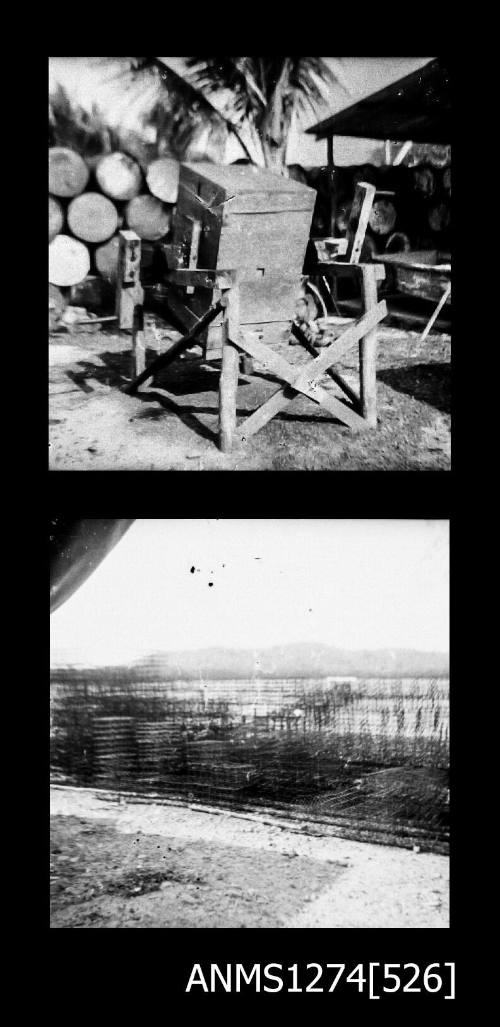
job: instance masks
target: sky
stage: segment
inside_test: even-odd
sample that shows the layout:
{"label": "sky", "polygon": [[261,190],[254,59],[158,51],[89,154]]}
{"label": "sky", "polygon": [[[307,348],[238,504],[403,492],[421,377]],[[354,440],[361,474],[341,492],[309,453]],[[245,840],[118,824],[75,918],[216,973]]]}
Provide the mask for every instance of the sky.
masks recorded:
{"label": "sky", "polygon": [[319,642],[347,648],[410,648],[448,652],[449,616],[449,522],[440,520],[228,519],[139,519],[80,589],[51,616],[51,652],[53,665],[67,662],[96,664],[123,663],[151,651],[193,649],[209,646],[252,647],[298,642]]}
{"label": "sky", "polygon": [[[433,58],[427,57],[344,57],[324,59],[340,70],[342,82],[333,85],[324,101],[315,112],[308,112],[302,115],[290,133],[287,162],[310,166],[326,163],[326,141],[317,141],[302,131],[307,127],[348,106],[419,68]],[[62,84],[73,100],[88,109],[97,104],[113,124],[118,124],[130,129],[137,129],[142,113],[156,101],[156,91],[153,81],[147,85],[138,85],[133,92],[125,92],[122,80],[116,80],[116,71],[128,65],[128,58],[97,59],[102,63],[96,64],[96,58],[82,57],[50,57],[49,62],[49,88],[53,89],[58,84]],[[337,137],[335,147],[335,158],[338,164],[362,163],[374,159],[374,148],[378,152],[382,144],[369,140],[355,140],[345,137]],[[241,156],[241,149],[230,136],[225,161],[229,162]],[[185,72],[184,57],[161,58],[180,74]]]}

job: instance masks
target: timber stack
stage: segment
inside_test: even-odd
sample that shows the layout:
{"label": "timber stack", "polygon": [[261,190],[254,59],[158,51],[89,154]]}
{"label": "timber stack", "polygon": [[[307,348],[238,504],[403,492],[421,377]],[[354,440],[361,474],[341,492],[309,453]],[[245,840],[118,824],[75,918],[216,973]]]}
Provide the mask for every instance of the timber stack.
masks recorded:
{"label": "timber stack", "polygon": [[312,234],[320,237],[330,234],[331,194],[333,189],[334,205],[335,235],[346,235],[356,184],[360,181],[374,184],[376,192],[365,241],[363,260],[383,253],[427,249],[448,250],[451,224],[451,166],[435,167],[425,162],[414,166],[400,165],[375,166],[371,165],[336,167],[333,172],[327,167],[302,169],[307,183],[317,191]]}
{"label": "timber stack", "polygon": [[63,308],[68,299],[73,303],[75,290],[87,296],[89,309],[101,309],[115,282],[118,264],[119,232],[121,228],[132,228],[144,242],[144,267],[151,263],[154,244],[168,237],[177,196],[180,163],[174,159],[158,158],[143,168],[128,154],[117,151],[87,160],[71,148],[56,146],[49,148],[49,281],[52,306],[57,301]]}

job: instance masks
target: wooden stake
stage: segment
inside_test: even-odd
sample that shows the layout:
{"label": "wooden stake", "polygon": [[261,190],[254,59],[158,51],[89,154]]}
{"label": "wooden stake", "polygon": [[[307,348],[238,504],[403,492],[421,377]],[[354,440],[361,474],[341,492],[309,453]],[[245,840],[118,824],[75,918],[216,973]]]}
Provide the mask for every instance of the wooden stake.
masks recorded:
{"label": "wooden stake", "polygon": [[134,310],[133,325],[132,365],[132,377],[134,378],[140,374],[145,370],[145,354],[146,348],[145,344],[144,323],[144,315],[142,305],[137,305]]}
{"label": "wooden stake", "polygon": [[335,180],[335,172],[334,153],[333,136],[327,137],[327,152],[329,199],[330,203],[329,218],[330,222],[329,227],[329,232],[330,236],[335,236],[335,227],[337,215],[337,188]]}
{"label": "wooden stake", "polygon": [[372,184],[364,182],[357,182],[354,198],[349,217],[347,232],[348,244],[346,254],[347,261],[352,264],[359,262],[361,251],[363,245],[376,191]]}
{"label": "wooden stake", "polygon": [[119,234],[120,243],[117,275],[116,298],[116,313],[119,328],[132,330],[134,326],[134,318],[136,307],[143,305],[144,293],[140,283],[140,271],[141,241],[137,234],[130,230],[121,230]]}
{"label": "wooden stake", "polygon": [[419,343],[425,341],[442,309],[445,304],[448,300],[451,294],[451,283],[450,283],[438,303],[424,330],[419,339]]}
{"label": "wooden stake", "polygon": [[219,443],[221,451],[225,453],[231,452],[236,429],[236,402],[240,360],[240,355],[239,351],[232,341],[238,339],[240,331],[239,310],[239,287],[236,281],[227,294],[228,298],[222,330],[223,343],[222,356],[222,366],[219,387]]}
{"label": "wooden stake", "polygon": [[[376,376],[376,367],[378,340],[378,332],[376,327],[361,339],[359,345],[360,373],[360,397],[362,416],[370,427],[376,427],[377,421]],[[376,265],[361,265],[362,279],[361,284],[364,313],[366,313],[378,304],[377,290],[377,281],[375,269]]]}

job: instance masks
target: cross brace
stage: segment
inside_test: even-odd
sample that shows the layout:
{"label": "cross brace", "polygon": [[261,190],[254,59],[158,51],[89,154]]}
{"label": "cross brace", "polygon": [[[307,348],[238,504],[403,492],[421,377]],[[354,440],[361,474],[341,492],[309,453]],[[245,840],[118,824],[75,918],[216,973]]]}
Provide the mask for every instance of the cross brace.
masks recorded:
{"label": "cross brace", "polygon": [[[225,346],[237,347],[257,360],[285,383],[240,425],[234,436],[239,442],[244,442],[259,430],[290,403],[299,392],[324,408],[333,416],[355,430],[366,427],[366,420],[353,409],[338,399],[328,394],[319,384],[320,379],[351,346],[370,333],[387,314],[386,303],[382,301],[373,307],[354,323],[337,339],[322,350],[321,354],[299,369],[258,341],[250,334],[240,329],[236,337],[226,339]],[[232,440],[228,440],[224,448],[230,449]]]}

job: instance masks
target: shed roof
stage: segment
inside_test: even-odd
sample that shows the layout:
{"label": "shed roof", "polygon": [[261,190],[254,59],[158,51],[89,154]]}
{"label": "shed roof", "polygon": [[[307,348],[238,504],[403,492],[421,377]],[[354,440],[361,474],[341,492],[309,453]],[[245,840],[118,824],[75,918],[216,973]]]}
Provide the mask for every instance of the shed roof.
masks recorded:
{"label": "shed roof", "polygon": [[335,135],[401,141],[410,140],[423,143],[449,143],[451,139],[451,101],[450,68],[446,58],[436,58],[421,68],[311,127],[305,130],[319,139]]}

